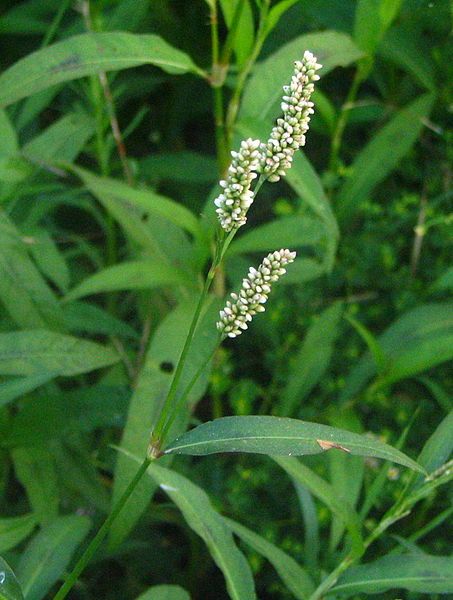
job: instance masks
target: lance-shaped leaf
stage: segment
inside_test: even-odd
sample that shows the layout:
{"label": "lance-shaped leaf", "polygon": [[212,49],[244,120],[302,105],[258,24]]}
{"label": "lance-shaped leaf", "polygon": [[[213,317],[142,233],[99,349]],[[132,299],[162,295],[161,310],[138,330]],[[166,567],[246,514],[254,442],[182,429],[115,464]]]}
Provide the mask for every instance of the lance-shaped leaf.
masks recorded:
{"label": "lance-shaped leaf", "polygon": [[147,289],[166,286],[187,285],[188,282],[180,271],[175,267],[150,260],[142,260],[140,261],[131,261],[111,266],[104,269],[88,277],[66,295],[65,301],[69,301],[93,294],[122,290]]}
{"label": "lance-shaped leaf", "polygon": [[197,67],[187,54],[171,46],[160,37],[153,34],[134,34],[123,32],[110,32],[106,33],[86,33],[74,36],[30,54],[13,65],[0,76],[0,106],[6,106],[23,98],[62,82],[73,80],[102,71],[119,70],[146,64],[154,65],[172,74],[193,73],[203,76],[203,71]]}
{"label": "lance-shaped leaf", "polygon": [[257,552],[266,558],[273,566],[287,587],[297,599],[302,600],[309,597],[314,590],[314,584],[307,572],[290,556],[275,545],[259,535],[234,520],[224,517],[224,520],[234,533]]}
{"label": "lance-shaped leaf", "polygon": [[9,566],[4,559],[0,557],[0,572],[1,576],[0,583],[0,600],[25,600],[19,584],[13,572]]}
{"label": "lance-shaped leaf", "polygon": [[0,373],[11,375],[34,375],[45,372],[50,372],[56,375],[70,376],[92,371],[99,368],[113,364],[119,361],[119,357],[114,350],[90,341],[41,329],[27,331],[18,331],[0,334]]}
{"label": "lance-shaped leaf", "polygon": [[359,593],[368,594],[382,593],[388,590],[399,589],[403,588],[410,591],[422,593],[453,593],[453,557],[433,556],[422,553],[408,555],[402,555],[394,554],[383,557],[373,562],[352,568],[340,578],[337,585],[332,589],[332,593],[354,595]]}
{"label": "lance-shaped leaf", "polygon": [[[178,507],[189,525],[205,542],[213,559],[224,574],[230,597],[234,600],[256,600],[253,579],[250,568],[244,556],[234,543],[231,531],[221,516],[213,507],[208,496],[203,490],[181,475],[168,469],[152,464],[148,469],[147,473],[165,492]],[[137,457],[123,450],[122,452],[136,463],[142,463]]]}
{"label": "lance-shaped leaf", "polygon": [[204,455],[223,452],[243,452],[282,456],[298,456],[318,453],[332,449],[336,449],[355,455],[375,457],[389,460],[422,472],[423,468],[403,453],[388,445],[365,435],[358,434],[324,425],[293,419],[268,416],[242,416],[219,418],[196,427],[174,440],[165,450],[165,454],[177,454]]}

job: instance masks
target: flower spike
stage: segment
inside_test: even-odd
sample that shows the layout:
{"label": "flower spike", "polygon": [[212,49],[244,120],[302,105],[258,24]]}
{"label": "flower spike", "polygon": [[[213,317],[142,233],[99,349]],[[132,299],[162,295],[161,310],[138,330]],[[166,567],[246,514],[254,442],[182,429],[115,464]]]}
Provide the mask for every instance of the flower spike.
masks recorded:
{"label": "flower spike", "polygon": [[295,71],[289,85],[283,87],[284,94],[281,105],[283,116],[278,119],[267,143],[262,145],[261,173],[266,174],[269,182],[277,182],[291,166],[294,154],[299,148],[305,145],[305,135],[309,128],[310,116],[313,112],[314,105],[310,98],[314,90],[314,82],[320,79],[316,72],[322,67],[311,52],[305,51],[303,59],[295,62]]}
{"label": "flower spike", "polygon": [[216,198],[214,202],[217,207],[216,211],[221,225],[224,230],[229,232],[240,227],[246,223],[246,214],[254,199],[253,193],[250,189],[251,183],[257,176],[256,172],[259,168],[260,154],[260,141],[249,139],[241,142],[240,150],[237,152],[230,152],[233,159],[229,167],[226,180],[220,181],[220,185],[224,191]]}
{"label": "flower spike", "polygon": [[232,293],[223,310],[220,311],[220,319],[217,323],[217,329],[222,333],[222,337],[236,337],[248,328],[248,324],[256,313],[265,311],[264,305],[267,300],[273,283],[286,273],[285,266],[293,262],[296,254],[285,248],[266,255],[258,269],[251,267],[247,276],[243,281],[239,294]]}

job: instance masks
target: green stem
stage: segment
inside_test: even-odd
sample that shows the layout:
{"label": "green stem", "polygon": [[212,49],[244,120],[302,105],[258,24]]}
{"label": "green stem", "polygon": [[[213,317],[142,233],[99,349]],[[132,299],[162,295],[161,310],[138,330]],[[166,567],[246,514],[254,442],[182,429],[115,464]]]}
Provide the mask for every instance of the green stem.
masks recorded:
{"label": "green stem", "polygon": [[219,336],[218,340],[213,350],[208,357],[200,366],[183,392],[174,404],[173,409],[165,424],[161,434],[162,439],[164,439],[168,433],[170,428],[174,421],[181,407],[184,406],[186,400],[199,378],[210,362],[213,358],[221,341],[221,337]]}
{"label": "green stem", "polygon": [[362,81],[362,73],[360,69],[357,69],[346,99],[343,105],[342,105],[340,113],[332,139],[331,145],[329,165],[329,169],[334,172],[337,170],[338,164],[339,153],[341,146],[344,131],[349,118],[349,112],[356,98],[359,87]]}
{"label": "green stem", "polygon": [[170,388],[164,403],[158,420],[153,430],[148,451],[149,455],[154,458],[160,456],[162,445],[164,441],[163,433],[168,431],[166,424],[171,415],[173,411],[173,405],[184,367],[199,318],[217,269],[222,257],[222,251],[225,240],[223,234],[217,244],[216,254],[211,267],[207,276],[190,325],[183,349],[180,356]]}
{"label": "green stem", "polygon": [[61,600],[65,598],[76,582],[80,575],[92,558],[107,534],[113,522],[121,511],[137,485],[145,473],[151,463],[151,459],[147,457],[143,462],[123,494],[118,501],[109,515],[76,564],[74,568],[64,583],[55,596],[53,600]]}
{"label": "green stem", "polygon": [[42,48],[46,47],[53,39],[58,28],[64,15],[72,0],[64,0],[61,4],[42,42],[41,47]]}
{"label": "green stem", "polygon": [[259,55],[267,35],[266,30],[266,22],[270,4],[269,0],[265,0],[261,8],[260,21],[256,38],[255,43],[250,56],[245,63],[243,68],[238,77],[235,89],[229,103],[226,118],[226,138],[229,144],[231,143],[232,132],[236,119],[239,107],[240,100],[245,83]]}

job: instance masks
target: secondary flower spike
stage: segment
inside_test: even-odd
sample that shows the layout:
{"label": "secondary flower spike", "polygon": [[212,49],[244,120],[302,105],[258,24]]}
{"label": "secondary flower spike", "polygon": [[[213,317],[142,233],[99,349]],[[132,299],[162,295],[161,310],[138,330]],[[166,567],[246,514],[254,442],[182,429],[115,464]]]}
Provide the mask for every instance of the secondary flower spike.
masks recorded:
{"label": "secondary flower spike", "polygon": [[216,198],[214,202],[217,207],[216,211],[222,228],[228,232],[245,224],[247,211],[253,201],[254,197],[253,193],[250,189],[252,181],[256,178],[260,160],[260,141],[249,139],[241,142],[240,150],[238,152],[232,151],[231,155],[233,159],[229,167],[226,180],[220,181],[220,185],[224,191]]}
{"label": "secondary flower spike", "polygon": [[264,305],[267,300],[273,283],[286,273],[285,265],[293,263],[296,253],[286,249],[282,249],[266,255],[257,270],[251,267],[247,276],[243,281],[239,294],[232,293],[223,310],[220,311],[220,319],[217,323],[217,329],[221,332],[223,337],[229,337],[233,338],[239,335],[248,328],[248,324],[256,313],[265,311]]}
{"label": "secondary flower spike", "polygon": [[322,67],[311,52],[305,51],[303,59],[295,62],[295,71],[289,85],[283,87],[284,94],[281,105],[283,116],[278,119],[267,143],[262,145],[261,172],[268,176],[268,181],[275,182],[279,180],[291,166],[294,154],[300,147],[305,145],[305,135],[309,128],[310,116],[313,112],[314,103],[309,100],[314,90],[314,82],[320,79],[316,72]]}

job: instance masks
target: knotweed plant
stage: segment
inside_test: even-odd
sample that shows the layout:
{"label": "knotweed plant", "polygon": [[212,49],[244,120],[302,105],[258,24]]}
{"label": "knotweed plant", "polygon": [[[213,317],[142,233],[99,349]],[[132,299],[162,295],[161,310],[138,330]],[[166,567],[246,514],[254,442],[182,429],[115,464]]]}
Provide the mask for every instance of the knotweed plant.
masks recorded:
{"label": "knotweed plant", "polygon": [[[304,145],[314,107],[311,98],[321,66],[311,52],[306,51],[301,60],[295,61],[293,77],[285,89],[281,105],[283,114],[277,121],[266,142],[250,138],[242,141],[238,150],[231,152],[231,162],[220,185],[221,190],[214,202],[218,220],[215,251],[169,390],[156,422],[151,425],[149,446],[142,464],[106,521],[83,555],[55,598],[59,600],[65,597],[107,533],[111,525],[152,463],[165,454],[206,454],[223,451],[256,452],[278,456],[311,454],[335,448],[348,454],[362,454],[392,460],[416,469],[420,467],[403,454],[378,441],[370,440],[363,441],[361,436],[321,425],[306,423],[292,419],[258,416],[221,418],[195,428],[168,444],[170,428],[184,407],[189,393],[209,361],[203,364],[182,392],[179,388],[190,348],[213,281],[230,244],[240,227],[246,224],[249,209],[263,183],[278,181],[290,169],[295,153]],[[273,287],[286,272],[286,268],[295,260],[296,252],[282,247],[269,253],[257,268],[250,267],[238,292],[232,292],[219,314],[217,325],[219,344],[228,338],[236,338],[250,327],[254,316],[264,311]],[[365,547],[360,541],[360,533],[353,532],[353,558],[360,556]],[[165,489],[176,491],[167,485]]]}

